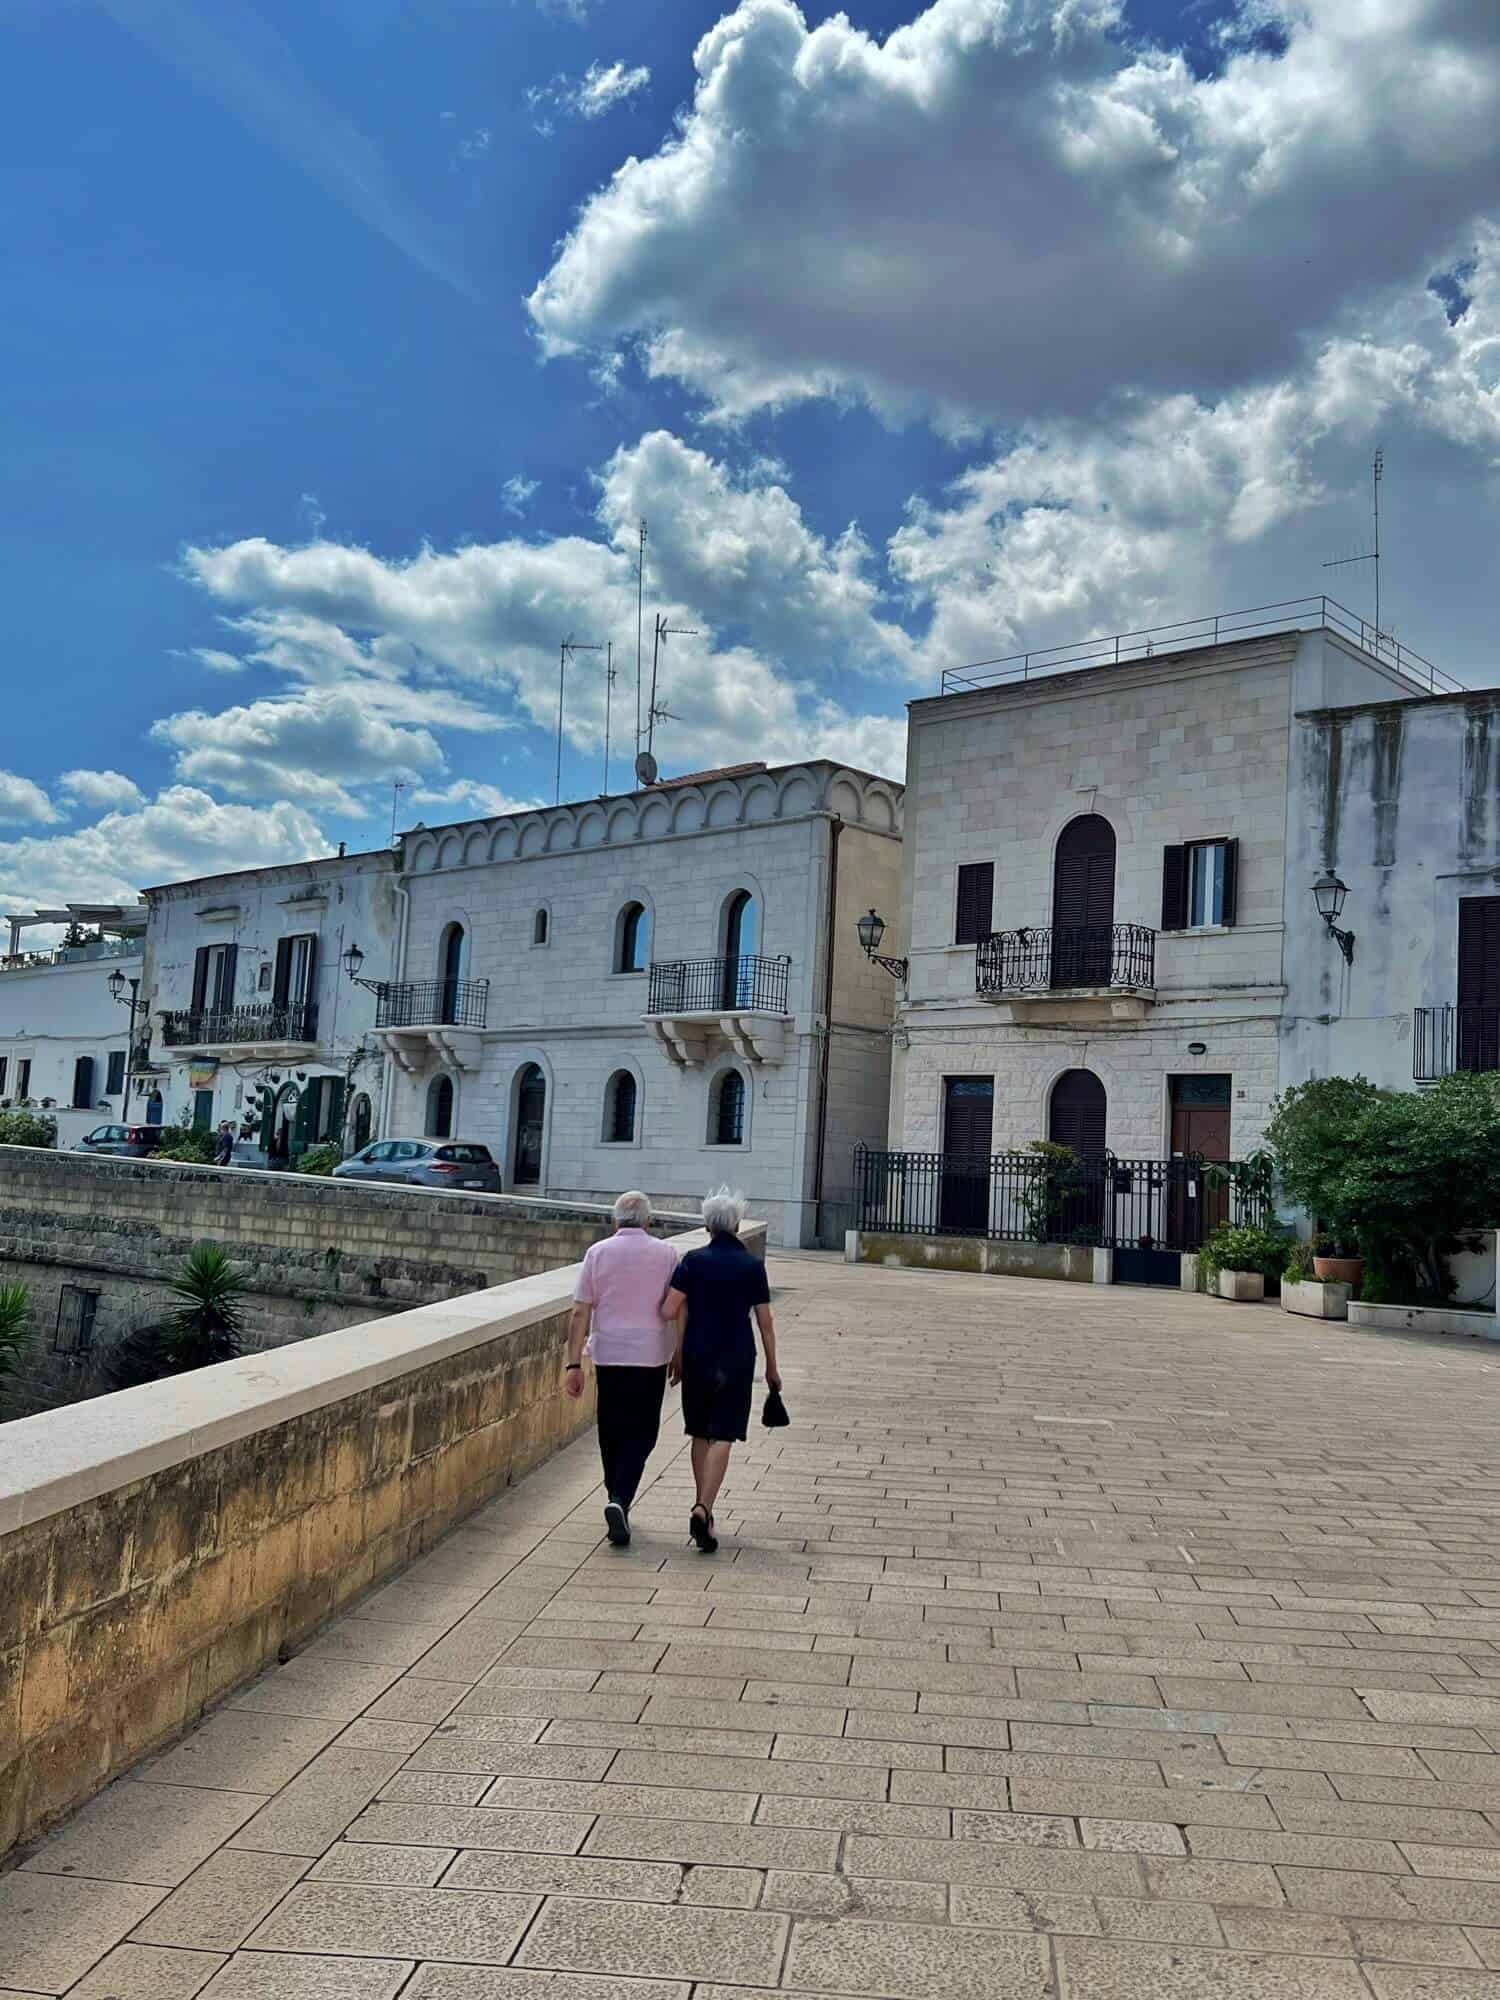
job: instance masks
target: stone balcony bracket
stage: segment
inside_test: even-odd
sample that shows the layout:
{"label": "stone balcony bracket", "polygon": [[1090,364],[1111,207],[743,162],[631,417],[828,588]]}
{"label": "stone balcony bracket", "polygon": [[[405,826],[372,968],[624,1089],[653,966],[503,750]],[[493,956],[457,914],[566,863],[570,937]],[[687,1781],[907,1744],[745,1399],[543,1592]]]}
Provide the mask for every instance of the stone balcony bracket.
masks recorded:
{"label": "stone balcony bracket", "polygon": [[1157,994],[1155,987],[1116,988],[1103,988],[984,994],[1008,1012],[1008,1018],[1017,1025],[1057,1026],[1082,1026],[1145,1021],[1156,1004]]}
{"label": "stone balcony bracket", "polygon": [[481,1064],[484,1039],[482,1033],[443,1024],[435,1024],[418,1027],[380,1028],[373,1031],[373,1039],[391,1056],[400,1072],[410,1076],[420,1075],[435,1062],[440,1066],[461,1071],[477,1070]]}
{"label": "stone balcony bracket", "polygon": [[700,1067],[723,1046],[754,1066],[778,1065],[786,1056],[788,1018],[750,1010],[674,1015],[643,1015],[643,1023],[669,1060],[679,1067]]}

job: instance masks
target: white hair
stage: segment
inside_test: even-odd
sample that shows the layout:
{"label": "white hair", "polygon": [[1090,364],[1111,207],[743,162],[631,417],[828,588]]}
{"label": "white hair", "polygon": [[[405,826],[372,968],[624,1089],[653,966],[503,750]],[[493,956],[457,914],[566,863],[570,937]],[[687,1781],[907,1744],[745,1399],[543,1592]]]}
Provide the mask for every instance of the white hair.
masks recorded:
{"label": "white hair", "polygon": [[745,1195],[724,1185],[704,1197],[701,1211],[705,1228],[714,1233],[737,1235],[743,1221],[747,1205]]}
{"label": "white hair", "polygon": [[623,1192],[613,1203],[612,1214],[617,1227],[648,1227],[652,1219],[652,1205],[647,1195],[637,1190]]}

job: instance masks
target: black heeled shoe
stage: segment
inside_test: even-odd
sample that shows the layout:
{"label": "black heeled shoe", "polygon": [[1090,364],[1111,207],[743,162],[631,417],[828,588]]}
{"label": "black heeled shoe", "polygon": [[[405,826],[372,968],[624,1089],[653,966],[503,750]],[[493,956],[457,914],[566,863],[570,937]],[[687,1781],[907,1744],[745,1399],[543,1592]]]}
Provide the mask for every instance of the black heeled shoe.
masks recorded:
{"label": "black heeled shoe", "polygon": [[713,1532],[713,1515],[700,1503],[696,1503],[690,1512],[689,1525],[690,1533],[700,1552],[704,1554],[712,1554],[718,1549],[718,1542]]}

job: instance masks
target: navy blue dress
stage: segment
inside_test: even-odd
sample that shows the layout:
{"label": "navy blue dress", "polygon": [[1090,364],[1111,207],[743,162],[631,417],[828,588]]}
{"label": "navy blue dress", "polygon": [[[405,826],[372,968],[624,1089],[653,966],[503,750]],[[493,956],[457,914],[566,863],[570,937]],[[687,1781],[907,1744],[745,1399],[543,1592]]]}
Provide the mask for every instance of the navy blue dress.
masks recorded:
{"label": "navy blue dress", "polygon": [[683,1354],[682,1409],[685,1431],[689,1437],[718,1441],[738,1441],[747,1438],[757,1349],[750,1316],[754,1305],[770,1303],[766,1267],[733,1236],[722,1235],[682,1258],[672,1283],[688,1302]]}

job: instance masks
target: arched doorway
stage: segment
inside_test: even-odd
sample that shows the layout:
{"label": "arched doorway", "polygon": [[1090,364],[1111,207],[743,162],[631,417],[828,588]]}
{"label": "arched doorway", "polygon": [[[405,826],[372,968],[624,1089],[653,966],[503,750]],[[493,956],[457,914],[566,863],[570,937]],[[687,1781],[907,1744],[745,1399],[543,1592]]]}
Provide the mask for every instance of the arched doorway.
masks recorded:
{"label": "arched doorway", "polygon": [[[1102,1082],[1092,1071],[1079,1068],[1065,1071],[1054,1084],[1049,1105],[1048,1136],[1052,1143],[1066,1147],[1081,1158],[1096,1160],[1105,1153],[1107,1138],[1107,1096]],[[1097,1167],[1083,1185],[1070,1185],[1064,1176],[1052,1226],[1056,1241],[1101,1241],[1104,1210],[1104,1186]]]}
{"label": "arched doorway", "polygon": [[459,1019],[460,984],[466,972],[466,934],[462,924],[452,923],[443,932],[440,951],[439,1020],[444,1023],[456,1023]]}
{"label": "arched doorway", "polygon": [[723,1005],[727,1008],[749,1004],[753,996],[753,966],[748,962],[758,951],[759,913],[755,899],[748,890],[739,890],[732,896],[725,909],[723,951]]}
{"label": "arched doorway", "polygon": [[426,1137],[447,1139],[453,1135],[454,1087],[451,1076],[442,1074],[433,1079],[428,1091],[426,1117]]}
{"label": "arched doorway", "polygon": [[1100,987],[1111,983],[1116,845],[1114,830],[1104,817],[1092,813],[1072,820],[1060,836],[1055,853],[1052,922],[1051,985],[1055,988]]}
{"label": "arched doorway", "polygon": [[368,1095],[362,1093],[355,1098],[352,1117],[352,1151],[361,1152],[371,1141],[373,1117],[372,1104]]}
{"label": "arched doorway", "polygon": [[546,1108],[546,1083],[543,1071],[533,1062],[522,1069],[517,1082],[515,1132],[513,1151],[512,1180],[514,1186],[536,1186],[541,1181]]}

